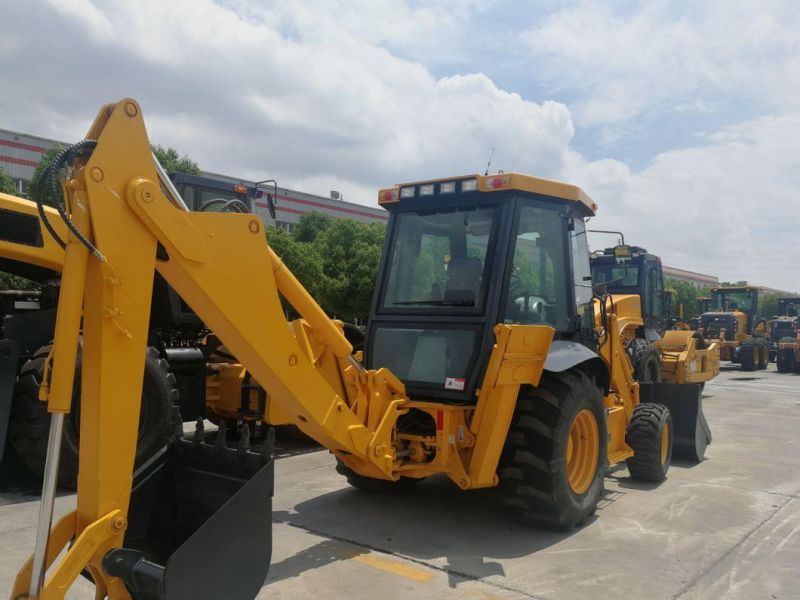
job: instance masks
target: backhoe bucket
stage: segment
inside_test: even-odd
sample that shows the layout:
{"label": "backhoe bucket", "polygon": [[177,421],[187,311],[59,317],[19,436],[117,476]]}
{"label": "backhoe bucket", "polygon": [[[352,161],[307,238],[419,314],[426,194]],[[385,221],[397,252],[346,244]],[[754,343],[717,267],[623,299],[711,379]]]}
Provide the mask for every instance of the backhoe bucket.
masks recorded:
{"label": "backhoe bucket", "polygon": [[272,535],[271,531],[274,470],[272,447],[274,436],[270,435],[264,452],[256,453],[241,445],[237,450],[225,447],[223,427],[214,443],[208,444],[201,440],[202,428],[194,440],[178,439],[136,471],[129,512],[129,526],[126,532],[123,548],[112,550],[105,556],[103,564],[107,574],[123,578],[134,600],[227,599],[253,599],[266,579],[271,557]]}
{"label": "backhoe bucket", "polygon": [[640,383],[640,402],[653,402],[667,406],[671,413],[673,424],[673,457],[694,462],[701,462],[704,458],[706,448],[712,441],[711,431],[702,410],[701,394],[702,386],[698,384],[652,383]]}

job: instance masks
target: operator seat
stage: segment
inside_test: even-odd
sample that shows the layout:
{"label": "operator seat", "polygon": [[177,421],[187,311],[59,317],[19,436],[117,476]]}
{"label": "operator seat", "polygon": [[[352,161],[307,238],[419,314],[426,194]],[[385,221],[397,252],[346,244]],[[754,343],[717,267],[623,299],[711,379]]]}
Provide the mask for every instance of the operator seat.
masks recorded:
{"label": "operator seat", "polygon": [[450,303],[476,304],[478,291],[480,287],[483,268],[481,261],[475,257],[452,258],[447,267],[447,280],[444,293],[444,301]]}

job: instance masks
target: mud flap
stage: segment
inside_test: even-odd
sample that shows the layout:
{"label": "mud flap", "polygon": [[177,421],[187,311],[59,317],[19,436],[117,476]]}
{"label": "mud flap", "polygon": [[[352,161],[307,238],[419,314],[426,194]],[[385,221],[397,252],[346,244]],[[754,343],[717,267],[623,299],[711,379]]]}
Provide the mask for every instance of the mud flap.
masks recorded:
{"label": "mud flap", "polygon": [[8,339],[0,340],[0,461],[3,457],[10,416],[10,412],[16,380],[16,376],[18,364],[18,349],[17,344],[12,340]]}
{"label": "mud flap", "polygon": [[236,600],[253,599],[262,586],[269,569],[272,544],[272,499],[274,483],[274,466],[271,443],[274,437],[269,435],[268,450],[258,453],[241,449],[230,449],[219,443],[211,444],[179,439],[141,467],[135,475],[124,547],[110,551],[102,562],[107,574],[122,578],[135,600],[229,599]]}
{"label": "mud flap", "polygon": [[701,392],[702,388],[700,384],[650,383],[640,383],[640,401],[657,403],[667,406],[670,411],[673,423],[673,457],[694,462],[701,462],[704,458],[706,447],[712,442],[712,435],[702,409]]}

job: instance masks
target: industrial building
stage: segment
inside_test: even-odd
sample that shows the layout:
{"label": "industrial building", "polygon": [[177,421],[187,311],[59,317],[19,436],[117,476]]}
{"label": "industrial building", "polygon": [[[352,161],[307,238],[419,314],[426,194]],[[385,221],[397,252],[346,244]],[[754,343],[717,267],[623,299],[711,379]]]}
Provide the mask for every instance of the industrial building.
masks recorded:
{"label": "industrial building", "polygon": [[8,130],[0,129],[0,171],[11,177],[17,187],[17,192],[23,194],[27,191],[27,187],[33,176],[36,166],[44,153],[56,146],[63,146],[64,144],[54,140]]}
{"label": "industrial building", "polygon": [[[322,212],[333,217],[345,217],[364,222],[385,222],[389,219],[386,211],[376,206],[372,207],[344,201],[338,192],[332,191],[328,197],[311,194],[279,186],[277,192],[277,206],[275,223],[270,223],[291,232],[302,215],[311,212]],[[44,153],[56,146],[66,146],[66,143],[0,128],[0,169],[14,180],[18,193],[25,193],[34,173],[36,166]],[[237,178],[209,172],[203,172],[202,176],[233,184],[253,185],[253,183]]]}
{"label": "industrial building", "polygon": [[695,272],[662,265],[663,273],[664,278],[671,279],[688,283],[697,289],[710,288],[719,285],[719,278],[715,276],[703,274]]}

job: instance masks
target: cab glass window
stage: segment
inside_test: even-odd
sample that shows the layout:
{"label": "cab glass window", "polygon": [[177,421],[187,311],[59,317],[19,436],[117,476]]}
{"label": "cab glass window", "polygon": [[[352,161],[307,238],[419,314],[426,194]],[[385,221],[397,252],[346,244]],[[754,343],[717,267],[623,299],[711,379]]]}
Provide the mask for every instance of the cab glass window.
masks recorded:
{"label": "cab glass window", "polygon": [[562,215],[554,210],[531,206],[523,206],[520,211],[512,255],[511,273],[506,283],[505,323],[546,324],[564,332],[570,328],[570,317],[568,288],[575,282],[566,280],[565,242],[566,228]]}

